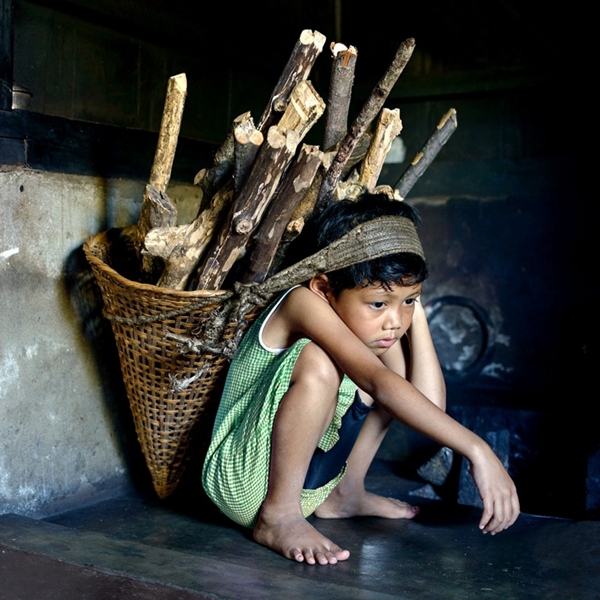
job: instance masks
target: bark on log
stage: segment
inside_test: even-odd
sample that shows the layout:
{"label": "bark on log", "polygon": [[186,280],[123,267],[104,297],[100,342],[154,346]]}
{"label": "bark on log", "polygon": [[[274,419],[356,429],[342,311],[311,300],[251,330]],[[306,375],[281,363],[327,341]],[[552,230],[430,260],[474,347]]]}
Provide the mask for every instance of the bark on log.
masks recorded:
{"label": "bark on log", "polygon": [[316,209],[321,210],[324,206],[340,178],[345,164],[359,139],[379,112],[397,80],[408,62],[415,47],[415,42],[413,38],[409,38],[401,44],[392,62],[370,95],[347,133],[333,162],[324,179],[319,192]]}
{"label": "bark on log", "polygon": [[403,199],[396,190],[387,184],[383,184],[375,187],[372,192],[374,194],[384,194],[391,200],[402,201]]}
{"label": "bark on log", "polygon": [[139,219],[137,225],[140,244],[142,243],[148,231],[155,226],[162,226],[152,224],[157,212],[161,213],[160,205],[162,201],[158,200],[156,194],[165,193],[170,178],[181,122],[187,89],[187,82],[185,73],[169,78],[162,120],[155,155],[149,178],[149,186],[146,186]]}
{"label": "bark on log", "polygon": [[354,170],[345,180],[338,183],[333,193],[333,198],[335,201],[344,200],[356,201],[363,194],[368,191],[365,185],[360,181],[360,174],[358,170]]}
{"label": "bark on log", "polygon": [[[283,238],[284,243],[290,242],[299,235],[303,228],[306,221],[314,211],[319,190],[326,172],[335,157],[335,151],[327,152],[324,155],[322,168],[318,170],[311,186],[309,190],[297,206],[292,215],[286,228]],[[345,165],[342,175],[344,176],[358,163],[363,160],[370,144],[371,134],[365,133],[359,142],[355,147],[352,155]]]}
{"label": "bark on log", "polygon": [[[298,134],[298,144],[325,111],[325,104],[309,81],[300,81],[292,91],[284,113],[279,121],[278,128],[283,131],[292,130]],[[263,139],[262,133],[256,129],[250,130],[244,127],[235,129],[236,170],[239,174],[234,173],[235,186],[236,192],[240,191]],[[239,152],[239,168],[237,165],[238,159]]]}
{"label": "bark on log", "polygon": [[181,125],[181,121],[187,92],[187,80],[185,74],[180,74],[169,78],[166,96],[156,150],[149,178],[149,185],[145,188],[140,215],[136,226],[135,241],[141,261],[141,270],[142,280],[153,281],[157,271],[163,266],[151,256],[141,256],[143,244],[148,232],[154,227],[173,225],[176,212],[172,202],[164,200],[160,195],[165,193],[170,178]]}
{"label": "bark on log", "polygon": [[422,148],[416,155],[411,164],[400,178],[394,187],[402,199],[406,198],[409,192],[431,163],[456,129],[457,127],[457,120],[456,111],[453,107],[443,116],[439,123]]}
{"label": "bark on log", "polygon": [[234,129],[234,158],[233,179],[235,192],[239,193],[243,186],[251,169],[259,148],[263,142],[263,134],[254,127],[250,129],[241,125]]}
{"label": "bark on log", "polygon": [[324,140],[323,146],[325,150],[329,150],[341,141],[347,132],[348,124],[348,115],[351,98],[357,54],[357,50],[354,46],[347,47],[342,44],[331,43],[333,58],[328,98]]}
{"label": "bark on log", "polygon": [[152,185],[148,184],[145,189],[145,202],[143,203],[137,226],[139,236],[139,231],[149,231],[154,228],[165,227],[169,227],[174,226],[177,218],[177,211],[172,201],[164,191],[160,192]]}
{"label": "bark on log", "polygon": [[284,172],[295,152],[298,144],[298,134],[292,130],[283,131],[277,126],[272,126],[269,131],[266,139],[258,153],[247,181],[238,197],[218,238],[199,267],[197,289],[215,290],[220,287],[229,271],[245,247],[252,233],[256,227],[276,189]]}
{"label": "bark on log", "polygon": [[278,124],[279,128],[283,130],[290,129],[296,131],[301,141],[309,130],[325,111],[325,104],[309,81],[300,81],[296,86],[291,94],[285,111]]}
{"label": "bark on log", "polygon": [[273,200],[270,204],[254,238],[254,243],[250,256],[247,269],[241,279],[244,283],[261,282],[266,278],[274,259],[285,228],[295,207],[307,192],[323,159],[323,154],[317,146],[310,146],[305,144],[301,148],[295,161],[290,167],[285,179]]}
{"label": "bark on log", "polygon": [[303,30],[273,91],[257,127],[262,132],[268,131],[278,120],[279,115],[285,111],[290,95],[299,81],[307,79],[316,59],[321,52],[325,42],[325,36],[317,31]]}
{"label": "bark on log", "polygon": [[297,148],[299,141],[299,137],[296,131],[288,129],[283,131],[279,126],[274,126],[268,131],[266,143],[261,148],[254,163],[246,185],[236,200],[233,217],[233,226],[236,233],[241,234],[246,234],[254,230],[268,203],[272,197],[285,171]]}
{"label": "bark on log", "polygon": [[384,138],[376,132],[373,137],[373,141],[361,167],[361,171],[354,170],[347,178],[337,184],[333,194],[335,201],[344,200],[357,201],[365,193],[384,194],[391,200],[402,200],[399,194],[390,185],[376,185],[380,172],[393,139],[398,134],[393,131],[399,131],[402,126],[398,115],[398,121],[392,114],[391,126],[382,131],[385,140],[383,144],[376,141],[377,136],[380,142]]}
{"label": "bark on log", "polygon": [[145,252],[143,241],[140,244],[140,239],[143,231],[151,232],[154,228],[170,227],[175,225],[177,217],[177,211],[172,201],[165,192],[158,192],[155,187],[147,184],[142,209],[136,230],[136,239],[137,251],[141,259],[140,264],[142,280],[147,282],[154,283],[160,276],[164,266],[162,261],[158,260],[152,255]]}
{"label": "bark on log", "polygon": [[383,108],[379,116],[375,132],[373,136],[367,153],[361,165],[359,180],[362,185],[369,191],[373,190],[377,184],[385,159],[391,147],[394,138],[398,136],[402,129],[402,123],[400,119],[400,113],[399,109],[392,109]]}
{"label": "bark on log", "polygon": [[[226,178],[231,172],[234,166],[234,139],[236,130],[248,132],[255,129],[251,113],[247,111],[234,119],[223,143],[216,152],[213,161],[213,166],[209,168],[203,168],[196,175],[194,179],[194,184],[199,186],[203,191],[203,199],[210,199],[214,195],[215,191],[221,188],[225,183]],[[200,210],[202,210],[207,203],[203,202]]]}
{"label": "bark on log", "polygon": [[187,90],[187,76],[183,73],[169,78],[166,98],[163,112],[158,142],[149,180],[150,185],[154,186],[159,192],[165,192],[169,182],[179,135]]}
{"label": "bark on log", "polygon": [[[283,236],[283,243],[289,243],[300,234],[306,221],[310,216],[313,213],[319,191],[324,175],[319,168],[308,190],[293,211],[291,216],[285,228]],[[323,163],[326,159],[326,154],[323,160]]]}
{"label": "bark on log", "polygon": [[357,201],[366,191],[373,194],[384,194],[391,200],[402,200],[399,194],[390,186],[386,184],[377,186],[369,190],[360,182],[359,173],[355,171],[344,181],[339,183],[336,187],[334,194],[336,201],[341,200]]}
{"label": "bark on log", "polygon": [[212,240],[214,232],[224,219],[224,214],[231,203],[233,196],[233,183],[230,181],[214,195],[211,202],[193,222],[184,226],[158,228],[151,230],[145,238],[145,247],[147,252],[165,260],[165,267],[157,285],[177,290],[184,290],[200,258]]}

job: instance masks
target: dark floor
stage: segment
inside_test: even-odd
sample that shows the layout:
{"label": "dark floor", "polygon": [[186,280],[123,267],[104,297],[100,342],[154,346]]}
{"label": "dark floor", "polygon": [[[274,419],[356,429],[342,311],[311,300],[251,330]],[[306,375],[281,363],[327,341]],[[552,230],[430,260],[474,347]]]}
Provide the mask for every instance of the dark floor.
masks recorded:
{"label": "dark floor", "polygon": [[[351,551],[349,561],[324,567],[293,563],[254,543],[248,533],[218,515],[212,507],[199,501],[192,509],[179,503],[161,503],[148,497],[136,496],[115,499],[41,521],[13,515],[0,516],[0,600],[142,599],[147,600],[208,598],[262,599],[266,598],[389,599],[523,599],[536,598],[566,600],[600,599],[600,521],[577,521],[522,515],[514,527],[494,537],[482,535],[477,528],[479,511],[470,507],[446,506],[440,501],[418,500],[423,509],[417,520],[396,522],[370,518],[338,521],[314,520],[322,532]],[[409,492],[420,484],[383,474],[369,477],[369,486],[376,491],[416,502]]]}

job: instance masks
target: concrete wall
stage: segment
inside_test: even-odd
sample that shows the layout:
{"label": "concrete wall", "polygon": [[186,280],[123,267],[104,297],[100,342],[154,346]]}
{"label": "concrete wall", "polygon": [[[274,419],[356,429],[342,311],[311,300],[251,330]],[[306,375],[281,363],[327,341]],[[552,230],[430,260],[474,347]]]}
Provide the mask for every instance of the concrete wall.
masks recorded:
{"label": "concrete wall", "polygon": [[[113,343],[93,288],[81,245],[88,236],[109,227],[131,224],[137,214],[143,186],[140,182],[58,174],[16,168],[0,172],[0,193],[2,212],[0,223],[0,513],[12,512],[25,515],[42,516],[114,494],[140,482],[145,475],[135,440],[115,358]],[[169,193],[178,203],[181,219],[188,219],[197,200],[197,189],[187,186],[171,186]]]}

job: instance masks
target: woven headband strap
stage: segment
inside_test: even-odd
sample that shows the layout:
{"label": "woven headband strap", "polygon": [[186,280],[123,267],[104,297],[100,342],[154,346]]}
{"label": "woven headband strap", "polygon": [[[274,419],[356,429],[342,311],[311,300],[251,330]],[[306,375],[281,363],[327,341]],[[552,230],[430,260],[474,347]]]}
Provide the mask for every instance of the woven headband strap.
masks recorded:
{"label": "woven headband strap", "polygon": [[303,282],[320,273],[333,271],[366,261],[397,253],[413,253],[425,260],[425,255],[414,224],[409,218],[395,216],[385,216],[361,224],[323,249],[273,276],[257,286],[261,293],[274,293]]}

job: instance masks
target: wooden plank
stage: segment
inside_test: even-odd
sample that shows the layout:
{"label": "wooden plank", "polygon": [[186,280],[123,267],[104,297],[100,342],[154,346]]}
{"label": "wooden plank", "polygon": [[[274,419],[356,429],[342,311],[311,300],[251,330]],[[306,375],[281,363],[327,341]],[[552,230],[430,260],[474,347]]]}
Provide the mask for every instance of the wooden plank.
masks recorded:
{"label": "wooden plank", "polygon": [[[31,168],[46,171],[86,175],[98,175],[109,178],[122,178],[146,180],[152,163],[157,143],[158,133],[128,129],[73,120],[26,111],[0,111],[0,137],[27,141],[26,162]],[[216,146],[195,140],[179,138],[176,157],[171,177],[173,181],[192,183],[199,164],[210,164]]]}
{"label": "wooden plank", "polygon": [[0,0],[0,110],[12,110],[13,63],[14,61],[13,49],[14,35],[14,0]]}
{"label": "wooden plank", "polygon": [[26,164],[26,145],[24,140],[0,137],[0,165],[22,165]]}

